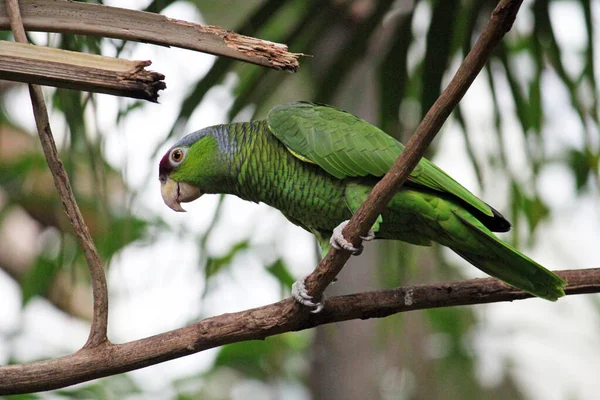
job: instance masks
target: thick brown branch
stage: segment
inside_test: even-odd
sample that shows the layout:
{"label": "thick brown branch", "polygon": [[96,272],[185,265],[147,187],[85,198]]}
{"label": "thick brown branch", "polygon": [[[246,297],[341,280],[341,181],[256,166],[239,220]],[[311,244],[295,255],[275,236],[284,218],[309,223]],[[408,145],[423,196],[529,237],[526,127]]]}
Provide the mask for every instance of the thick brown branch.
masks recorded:
{"label": "thick brown branch", "polygon": [[145,70],[146,66],[150,65],[151,61],[134,61],[31,45],[29,44],[0,41],[0,75],[3,79],[71,89],[102,93],[142,99],[156,102],[158,97],[158,91],[165,88],[164,75],[156,72]]}
{"label": "thick brown branch", "polygon": [[[279,70],[295,72],[298,67],[298,54],[288,52],[287,46],[242,35],[214,26],[204,26],[184,21],[169,18],[163,15],[133,10],[88,3],[59,0],[20,0],[24,26],[27,30],[91,35],[152,43],[159,45],[179,47],[231,58]],[[0,0],[0,29],[9,29],[9,21],[7,14],[3,14],[5,0]]]}
{"label": "thick brown branch", "polygon": [[[247,340],[260,340],[283,332],[304,330],[320,325],[354,319],[378,318],[401,312],[441,307],[520,300],[531,296],[491,278],[445,283],[418,285],[380,291],[335,297],[328,300],[326,308],[319,314],[306,313],[298,319],[296,303],[290,299],[262,307],[205,319],[187,327],[128,343],[116,345],[108,344],[94,348],[84,349],[74,354],[56,359],[21,365],[0,366],[0,395],[32,392],[55,389],[101,377],[133,370],[227,344]],[[570,285],[566,288],[567,295],[600,292],[600,269],[557,271]]]}
{"label": "thick brown branch", "polygon": [[[461,65],[450,83],[427,113],[423,120],[390,170],[374,188],[368,198],[357,211],[343,230],[343,235],[356,246],[360,243],[359,236],[364,234],[369,230],[397,190],[406,180],[425,152],[429,145],[489,58],[493,50],[505,34],[511,28],[523,0],[501,0],[495,9],[485,29]],[[306,286],[309,293],[318,298],[344,266],[350,256],[349,252],[332,249],[319,264],[316,269],[306,280]]]}
{"label": "thick brown branch", "polygon": [[[29,88],[37,129],[45,157],[53,176],[54,182],[68,217],[73,227],[78,241],[82,249],[90,270],[94,300],[94,311],[91,331],[85,347],[93,347],[107,342],[108,302],[108,296],[106,280],[99,256],[88,228],[84,221],[80,210],[76,202],[67,174],[59,157],[49,123],[48,114],[42,91],[40,86],[30,84]],[[10,19],[11,27],[16,40],[25,44],[27,41],[20,14],[18,0],[6,0],[6,12]]]}

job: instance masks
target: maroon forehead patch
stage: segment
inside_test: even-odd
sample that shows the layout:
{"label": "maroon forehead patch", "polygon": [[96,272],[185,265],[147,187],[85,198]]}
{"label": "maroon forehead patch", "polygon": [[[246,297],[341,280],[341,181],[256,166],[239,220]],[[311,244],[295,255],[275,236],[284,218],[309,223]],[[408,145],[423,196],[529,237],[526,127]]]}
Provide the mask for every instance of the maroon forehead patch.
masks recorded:
{"label": "maroon forehead patch", "polygon": [[166,176],[170,174],[173,170],[174,169],[169,159],[170,154],[171,150],[169,150],[162,158],[159,164],[159,177],[162,176]]}

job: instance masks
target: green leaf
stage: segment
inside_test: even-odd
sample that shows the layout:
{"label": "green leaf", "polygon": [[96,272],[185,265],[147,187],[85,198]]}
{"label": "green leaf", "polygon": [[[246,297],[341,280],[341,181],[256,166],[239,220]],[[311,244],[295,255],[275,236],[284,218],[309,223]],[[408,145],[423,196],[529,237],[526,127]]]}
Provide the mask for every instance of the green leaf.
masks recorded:
{"label": "green leaf", "polygon": [[22,294],[22,303],[25,304],[33,298],[38,295],[44,296],[48,294],[48,289],[55,280],[58,273],[60,271],[61,267],[57,260],[53,260],[45,256],[39,256],[32,267],[29,268],[24,277],[20,282]]}
{"label": "green leaf", "polygon": [[[293,14],[282,12],[284,18],[274,22],[290,27],[295,26],[291,31],[277,40],[287,44],[292,49],[304,49],[309,48],[325,29],[329,26],[332,10],[324,2],[313,1],[309,8],[304,3],[299,12],[295,9]],[[244,65],[239,68],[240,81],[235,91],[236,97],[232,106],[228,113],[230,121],[248,104],[264,102],[276,93],[278,89],[282,87],[282,82],[289,79],[290,75],[275,71],[266,68],[248,65]],[[266,37],[276,37],[273,32],[266,31]]]}
{"label": "green leaf", "polygon": [[317,103],[330,103],[347,76],[361,60],[365,57],[371,36],[379,25],[393,3],[393,0],[381,0],[376,3],[376,8],[369,17],[352,27],[353,31],[344,44],[343,48],[339,49],[338,54],[333,63],[326,71],[324,75],[319,81],[317,85],[317,92],[314,99]]}
{"label": "green leaf", "polygon": [[400,140],[400,105],[405,93],[405,87],[408,79],[407,60],[409,47],[413,39],[412,32],[412,21],[413,13],[411,12],[402,18],[398,23],[394,34],[395,39],[379,68],[379,83],[381,103],[380,110],[380,122],[382,130]]}
{"label": "green leaf", "polygon": [[576,188],[578,192],[582,191],[586,185],[592,168],[595,162],[597,166],[598,160],[594,160],[590,152],[584,152],[574,149],[569,151],[567,159],[573,173],[575,177],[576,183]]}
{"label": "green leaf", "polygon": [[272,275],[286,288],[290,288],[295,281],[294,276],[290,273],[282,259],[279,259],[269,265],[265,266],[265,269]]}
{"label": "green leaf", "polygon": [[287,333],[285,334],[268,338],[262,341],[255,340],[235,343],[226,345],[221,348],[214,362],[214,371],[221,367],[230,368],[240,372],[247,378],[253,378],[265,380],[271,380],[286,373],[286,366],[291,358],[296,354],[301,354],[305,352],[309,343],[304,336],[296,333]]}
{"label": "green leaf", "polygon": [[235,256],[240,252],[247,250],[250,246],[248,238],[233,245],[228,252],[224,255],[220,257],[209,257],[207,260],[207,264],[205,270],[205,277],[208,278],[219,272],[223,268],[230,265]]}
{"label": "green leaf", "polygon": [[470,330],[475,319],[472,310],[468,308],[439,308],[426,310],[426,313],[429,318],[433,331],[446,333],[455,339],[458,339]]}
{"label": "green leaf", "polygon": [[121,374],[108,377],[72,388],[62,389],[53,392],[59,395],[69,398],[85,400],[92,399],[120,399],[136,393],[141,393],[140,389],[135,382],[128,374]]}
{"label": "green leaf", "polygon": [[35,394],[20,394],[16,395],[12,395],[9,397],[7,397],[7,399],[12,400],[33,400],[40,399],[40,396]]}
{"label": "green leaf", "polygon": [[228,367],[243,373],[246,377],[260,379],[266,379],[268,375],[267,360],[273,351],[273,344],[270,340],[260,341],[249,341],[234,343],[222,347],[214,363],[214,367]]}
{"label": "green leaf", "polygon": [[465,145],[469,159],[474,169],[480,189],[484,189],[484,182],[483,177],[482,170],[476,157],[474,148],[471,142],[469,133],[468,132],[468,127],[465,120],[462,111],[460,103],[454,110],[454,116],[461,128],[460,130],[463,137],[465,141]]}
{"label": "green leaf", "polygon": [[149,227],[151,223],[149,221],[140,219],[134,216],[125,216],[121,218],[109,219],[107,228],[102,235],[96,238],[96,244],[101,257],[105,259],[112,257],[119,251],[131,243],[141,240],[147,237]]}
{"label": "green leaf", "polygon": [[[177,131],[183,127],[195,109],[201,102],[208,91],[213,87],[220,83],[235,64],[234,60],[229,58],[219,57],[215,62],[207,74],[198,81],[183,101],[178,115],[169,133],[165,138],[165,141],[176,135]],[[253,36],[260,27],[268,22],[270,19],[286,2],[278,0],[268,0],[259,9],[246,19],[244,23],[240,28],[235,30],[238,33],[249,36]],[[162,142],[157,148],[164,144]]]}
{"label": "green leaf", "polygon": [[456,0],[444,0],[438,2],[433,8],[429,31],[426,40],[426,51],[423,63],[422,89],[421,102],[421,112],[424,117],[441,92],[442,78],[450,62],[451,55],[451,47],[456,20],[456,15],[460,9],[460,1]]}
{"label": "green leaf", "polygon": [[523,209],[528,222],[530,228],[530,232],[534,232],[539,223],[545,219],[550,215],[550,210],[548,206],[541,200],[539,196],[535,195],[536,196],[530,197],[525,196],[523,199],[524,202]]}

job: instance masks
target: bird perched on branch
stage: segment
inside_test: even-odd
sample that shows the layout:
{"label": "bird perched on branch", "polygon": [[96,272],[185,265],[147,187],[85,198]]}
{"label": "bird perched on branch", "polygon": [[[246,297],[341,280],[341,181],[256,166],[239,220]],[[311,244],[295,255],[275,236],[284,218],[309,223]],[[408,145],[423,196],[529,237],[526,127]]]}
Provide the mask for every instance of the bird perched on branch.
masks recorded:
{"label": "bird perched on branch", "polygon": [[[184,211],[180,203],[193,201],[205,193],[227,193],[254,202],[263,202],[280,210],[288,220],[314,234],[325,255],[332,246],[359,254],[363,247],[356,248],[344,238],[341,232],[344,225],[365,200],[374,186],[389,169],[404,148],[402,144],[376,127],[346,112],[331,107],[303,102],[295,102],[274,107],[264,120],[213,126],[191,133],[180,140],[160,159],[159,176],[163,201],[175,211]],[[434,242],[447,246],[476,267],[488,274],[536,296],[553,301],[564,295],[565,281],[499,239],[491,232],[506,232],[512,226],[501,214],[462,186],[431,162],[422,158],[404,185],[397,191],[365,239],[393,239],[426,246]],[[302,279],[294,285],[293,295],[300,303],[319,310],[323,307],[307,294]]]}

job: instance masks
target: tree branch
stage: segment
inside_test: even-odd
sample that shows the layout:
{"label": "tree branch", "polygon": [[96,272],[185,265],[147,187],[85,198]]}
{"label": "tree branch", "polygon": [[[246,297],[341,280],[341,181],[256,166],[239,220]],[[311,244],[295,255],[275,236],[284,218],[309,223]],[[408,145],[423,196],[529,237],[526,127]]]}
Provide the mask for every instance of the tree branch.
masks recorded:
{"label": "tree branch", "polygon": [[[11,365],[0,367],[0,395],[35,392],[56,389],[102,377],[137,369],[223,345],[246,340],[261,340],[280,333],[308,329],[319,325],[356,319],[382,318],[396,313],[433,308],[519,300],[532,297],[527,293],[508,286],[493,278],[485,278],[445,283],[425,284],[329,298],[326,307],[320,314],[303,313],[299,318],[295,300],[288,299],[265,306],[234,313],[208,318],[186,327],[124,344],[107,344],[94,348],[85,348],[69,356],[21,365]],[[557,271],[569,284],[565,291],[569,295],[600,292],[600,269]]]}
{"label": "tree branch", "polygon": [[165,88],[164,75],[156,72],[145,70],[145,67],[150,65],[151,61],[135,61],[84,53],[14,42],[0,41],[0,73],[3,79],[43,85],[53,86],[77,90],[89,91],[142,99],[156,102],[158,97],[158,91]]}
{"label": "tree branch", "polygon": [[[92,280],[92,288],[94,300],[94,308],[92,324],[89,337],[84,349],[100,345],[108,342],[107,335],[108,311],[108,297],[106,280],[99,256],[88,228],[84,221],[74,196],[67,174],[59,157],[49,123],[48,114],[42,91],[40,86],[29,84],[29,90],[38,132],[43,151],[53,176],[54,182],[68,217],[73,227],[78,241],[83,250],[84,256],[88,264]],[[6,0],[6,12],[10,19],[11,28],[16,41],[27,44],[27,40],[20,15],[18,0]]]}
{"label": "tree branch", "polygon": [[[231,58],[278,70],[294,72],[299,68],[297,59],[300,53],[290,53],[285,45],[246,36],[214,26],[206,26],[169,18],[163,15],[152,13],[88,3],[59,0],[20,0],[24,26],[27,30],[91,35],[137,41],[166,46],[173,46]],[[1,15],[6,0],[0,0],[0,30],[9,29],[10,23],[7,14]]]}
{"label": "tree branch", "polygon": [[[489,58],[495,47],[511,28],[523,0],[500,0],[487,25],[449,84],[427,113],[408,142],[406,146],[389,171],[376,185],[367,199],[357,211],[343,230],[344,237],[356,246],[360,245],[360,235],[365,235],[385,208],[398,189],[406,180],[452,111],[464,95]],[[306,287],[309,294],[316,298],[320,298],[323,292],[338,274],[350,257],[350,252],[333,248],[306,279]]]}

